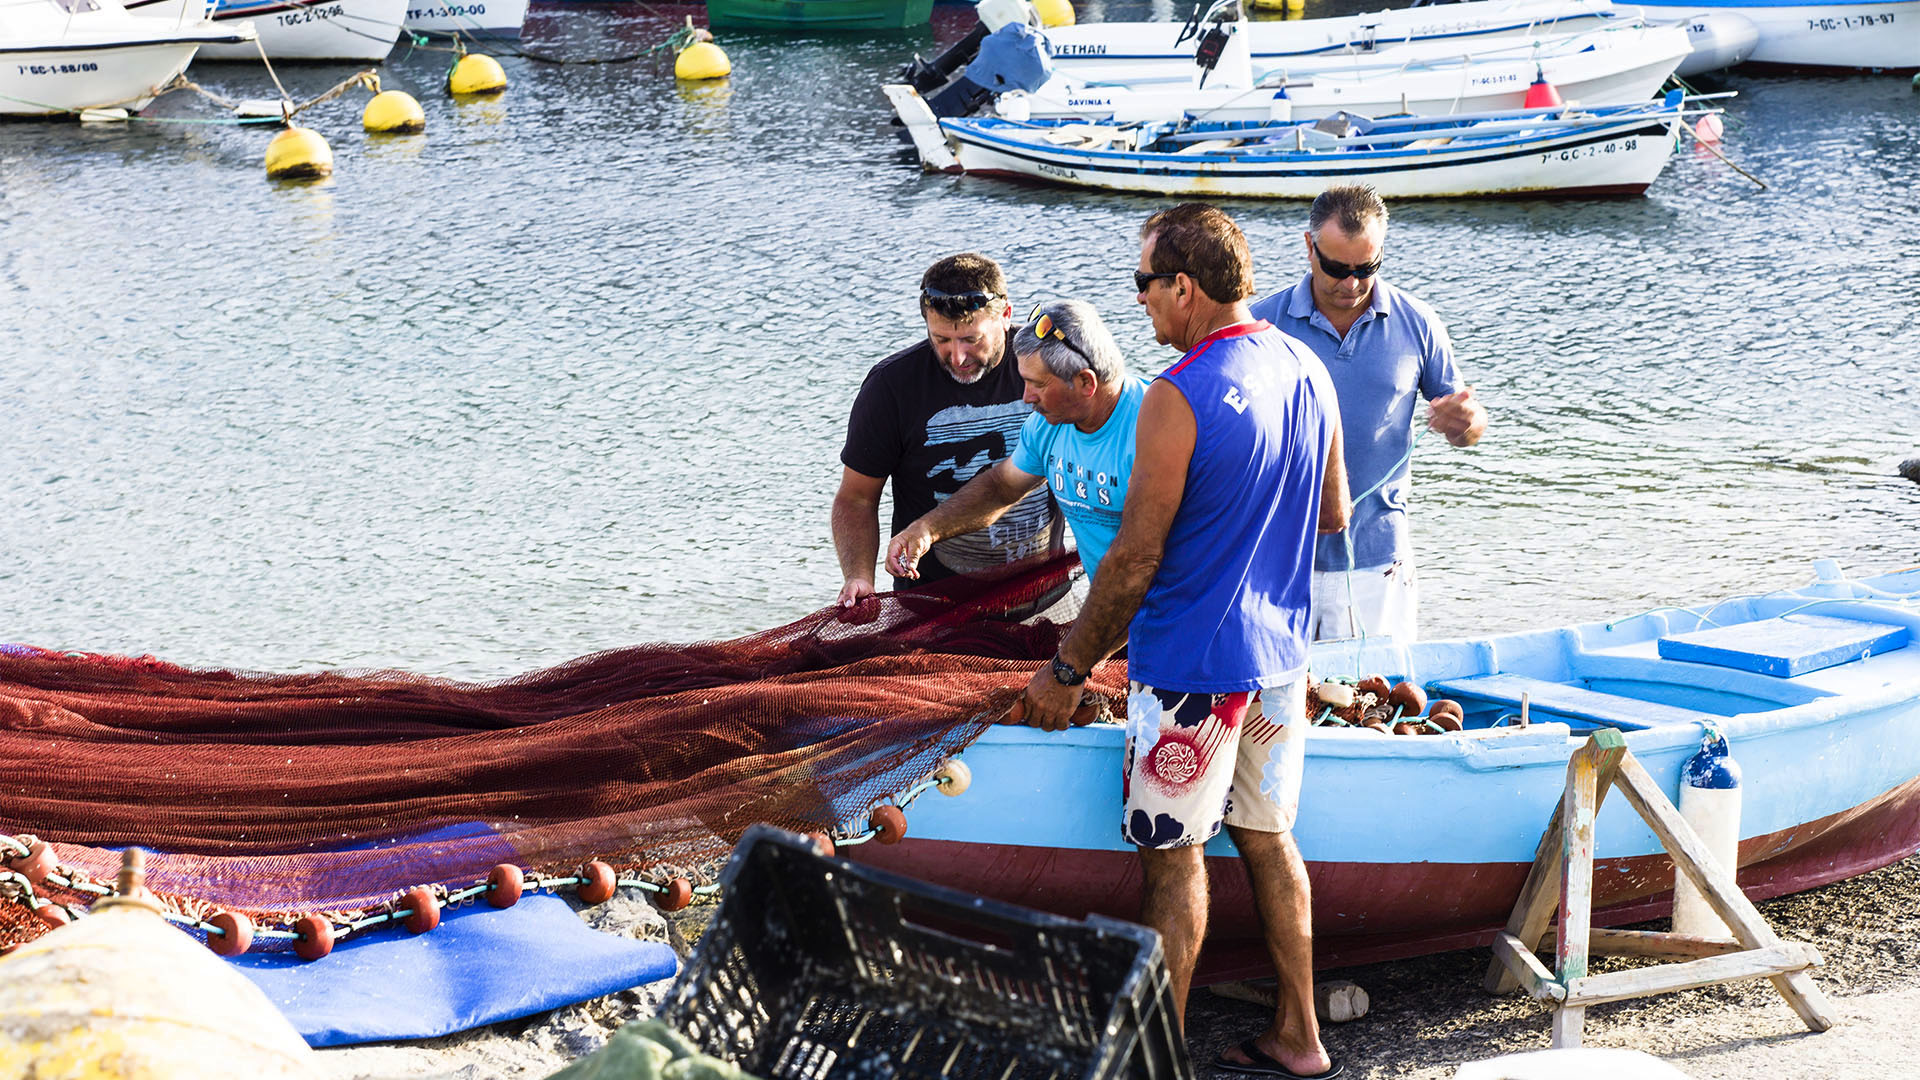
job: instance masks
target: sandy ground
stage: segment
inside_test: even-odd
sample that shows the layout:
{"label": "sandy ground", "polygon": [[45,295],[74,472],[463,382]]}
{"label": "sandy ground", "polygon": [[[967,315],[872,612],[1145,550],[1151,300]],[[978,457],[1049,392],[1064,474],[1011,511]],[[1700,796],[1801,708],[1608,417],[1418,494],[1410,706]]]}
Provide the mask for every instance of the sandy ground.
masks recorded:
{"label": "sandy ground", "polygon": [[[1775,1080],[1779,1078],[1899,1078],[1920,1076],[1920,855],[1865,877],[1760,905],[1763,913],[1783,937],[1814,943],[1827,962],[1814,976],[1831,1000],[1839,1024],[1826,1034],[1810,1034],[1764,979],[1596,1007],[1587,1016],[1586,1045],[1642,1050],[1701,1080]],[[1320,978],[1348,978],[1369,992],[1371,1011],[1358,1021],[1328,1027],[1324,1038],[1355,1080],[1387,1077],[1428,1080],[1450,1077],[1460,1063],[1548,1047],[1549,1013],[1523,994],[1492,998],[1479,989],[1491,953],[1473,950],[1323,973]],[[318,1055],[325,1075],[333,1080],[476,1080],[541,1077],[596,1049],[619,1024],[651,1014],[668,984],[662,983],[507,1024],[431,1041],[329,1050]],[[1196,991],[1190,1007],[1190,1044],[1200,1077],[1218,1052],[1264,1026],[1261,1007]],[[642,900],[623,897],[583,914],[601,929],[659,940],[670,937],[668,924]],[[698,906],[676,917],[681,937],[693,936],[712,909]]]}

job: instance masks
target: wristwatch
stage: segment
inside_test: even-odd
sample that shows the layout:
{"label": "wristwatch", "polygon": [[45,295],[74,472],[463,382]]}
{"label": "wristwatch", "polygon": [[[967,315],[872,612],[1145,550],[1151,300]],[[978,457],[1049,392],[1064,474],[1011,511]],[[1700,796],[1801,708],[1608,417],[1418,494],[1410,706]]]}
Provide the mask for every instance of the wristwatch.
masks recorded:
{"label": "wristwatch", "polygon": [[1087,680],[1089,673],[1080,672],[1063,660],[1057,652],[1051,661],[1051,668],[1052,676],[1058,684],[1069,687],[1080,686]]}

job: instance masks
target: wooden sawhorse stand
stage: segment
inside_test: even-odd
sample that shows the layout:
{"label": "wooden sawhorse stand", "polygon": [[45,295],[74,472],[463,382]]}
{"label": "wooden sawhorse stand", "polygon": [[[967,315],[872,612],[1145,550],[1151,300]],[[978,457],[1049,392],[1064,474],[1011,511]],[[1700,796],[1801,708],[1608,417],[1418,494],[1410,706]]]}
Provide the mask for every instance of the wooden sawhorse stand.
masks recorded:
{"label": "wooden sawhorse stand", "polygon": [[[1498,994],[1523,985],[1534,997],[1553,1003],[1552,1047],[1580,1046],[1586,1006],[1748,978],[1767,977],[1813,1032],[1825,1031],[1833,1025],[1829,1004],[1806,970],[1823,962],[1813,946],[1780,940],[1740,889],[1729,869],[1720,866],[1658,785],[1629,752],[1619,731],[1607,729],[1595,733],[1570,759],[1565,792],[1542,837],[1530,873],[1504,931],[1493,942],[1494,958],[1485,980],[1486,989]],[[1591,926],[1595,822],[1602,802],[1614,784],[1661,841],[1679,873],[1688,875],[1737,940],[1712,939],[1671,933],[1596,929]],[[1667,958],[1677,962],[1598,975],[1588,975],[1589,954]],[[1558,973],[1549,971],[1536,954],[1557,905],[1560,915],[1554,946]]]}

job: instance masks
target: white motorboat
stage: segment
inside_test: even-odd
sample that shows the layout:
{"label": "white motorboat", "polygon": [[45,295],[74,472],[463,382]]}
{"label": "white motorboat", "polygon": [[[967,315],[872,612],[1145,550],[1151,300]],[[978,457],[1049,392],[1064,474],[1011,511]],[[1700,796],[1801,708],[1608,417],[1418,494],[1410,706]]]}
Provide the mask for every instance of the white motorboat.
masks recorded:
{"label": "white motorboat", "polygon": [[1189,65],[1192,77],[1117,86],[1089,84],[1061,71],[1031,94],[1002,94],[995,104],[999,114],[1017,119],[1083,118],[1133,122],[1187,118],[1218,123],[1292,118],[1313,119],[1344,111],[1374,116],[1392,113],[1449,115],[1522,107],[1537,80],[1551,84],[1562,99],[1590,104],[1626,103],[1650,99],[1691,51],[1685,32],[1678,27],[1623,23],[1583,32],[1480,42],[1475,50],[1464,53],[1456,43],[1435,41],[1401,45],[1369,53],[1302,56],[1277,69],[1257,70],[1250,57],[1248,23],[1232,20],[1219,25],[1226,39],[1212,70]]}
{"label": "white motorboat", "polygon": [[250,47],[254,28],[243,22],[222,26],[180,12],[170,21],[131,15],[114,0],[20,0],[0,7],[0,116],[51,116],[107,108],[142,109],[180,73],[203,46]]}
{"label": "white motorboat", "polygon": [[[258,60],[263,51],[269,59],[371,61],[382,60],[397,42],[410,0],[217,0],[210,18],[219,26],[251,20],[258,30],[258,44],[209,46],[200,53],[201,60]],[[201,0],[149,0],[136,11],[149,11],[163,18],[182,2],[191,5]]]}
{"label": "white motorboat", "polygon": [[1757,40],[1744,60],[1778,65],[1876,69],[1920,69],[1920,0],[1837,0],[1825,3],[1771,3],[1755,0],[1642,0],[1650,16],[1658,18],[1685,13],[1685,22],[1706,26],[1738,19],[1753,25]]}
{"label": "white motorboat", "polygon": [[406,6],[404,30],[442,37],[458,37],[493,40],[516,40],[520,38],[529,0],[409,0]]}

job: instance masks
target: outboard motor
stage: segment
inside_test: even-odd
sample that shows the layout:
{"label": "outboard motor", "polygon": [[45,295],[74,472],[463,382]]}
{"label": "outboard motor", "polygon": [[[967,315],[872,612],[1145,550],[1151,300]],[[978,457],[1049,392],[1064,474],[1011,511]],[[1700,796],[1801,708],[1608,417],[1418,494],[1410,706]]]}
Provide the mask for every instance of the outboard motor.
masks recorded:
{"label": "outboard motor", "polygon": [[978,21],[969,33],[930,62],[915,54],[912,61],[902,69],[899,81],[910,85],[923,94],[942,86],[960,69],[971,62],[988,36],[1009,23],[1029,23],[1033,21],[1030,7],[1025,0],[981,0],[976,9]]}
{"label": "outboard motor", "polygon": [[980,45],[977,54],[960,75],[936,92],[926,96],[928,106],[939,117],[964,116],[979,108],[990,96],[1014,90],[1035,91],[1052,77],[1051,46],[1041,31],[1022,23],[1009,23],[988,35]]}

